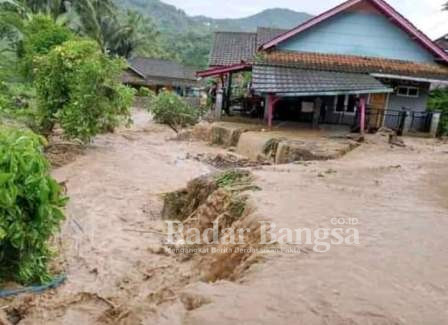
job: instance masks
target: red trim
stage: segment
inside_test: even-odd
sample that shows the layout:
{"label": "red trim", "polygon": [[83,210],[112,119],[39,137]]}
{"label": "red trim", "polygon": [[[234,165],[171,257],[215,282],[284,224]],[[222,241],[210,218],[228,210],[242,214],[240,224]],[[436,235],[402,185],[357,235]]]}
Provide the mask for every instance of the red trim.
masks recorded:
{"label": "red trim", "polygon": [[231,72],[241,71],[246,70],[250,70],[252,67],[252,65],[244,63],[240,64],[238,64],[226,66],[217,67],[213,67],[209,69],[196,72],[197,77],[203,77],[201,78],[219,75]]}
{"label": "red trim", "polygon": [[394,21],[399,27],[412,36],[423,46],[432,52],[435,56],[439,57],[444,61],[448,63],[448,55],[428,37],[424,33],[419,30],[410,22],[406,18],[400,14],[392,7],[383,0],[348,0],[340,5],[315,17],[291,30],[262,45],[260,48],[264,50],[271,48],[288,39],[330,18],[355,5],[363,1],[368,1],[383,13]]}

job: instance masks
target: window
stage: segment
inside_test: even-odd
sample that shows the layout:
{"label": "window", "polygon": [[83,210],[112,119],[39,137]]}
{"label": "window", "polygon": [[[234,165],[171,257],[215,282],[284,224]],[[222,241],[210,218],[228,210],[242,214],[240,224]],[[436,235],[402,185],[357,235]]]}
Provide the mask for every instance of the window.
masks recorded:
{"label": "window", "polygon": [[397,96],[404,97],[412,97],[414,98],[419,97],[419,89],[416,87],[403,86],[399,86],[397,90]]}
{"label": "window", "polygon": [[357,109],[357,96],[355,95],[340,95],[335,97],[335,112],[338,113],[342,113],[355,114]]}

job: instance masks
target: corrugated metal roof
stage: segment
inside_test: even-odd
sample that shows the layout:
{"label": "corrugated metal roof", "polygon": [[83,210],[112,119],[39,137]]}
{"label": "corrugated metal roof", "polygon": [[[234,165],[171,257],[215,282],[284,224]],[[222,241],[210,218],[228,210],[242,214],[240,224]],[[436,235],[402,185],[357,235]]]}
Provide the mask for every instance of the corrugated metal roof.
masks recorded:
{"label": "corrugated metal roof", "polygon": [[266,93],[281,94],[287,96],[335,95],[340,94],[386,93],[393,91],[373,77],[366,74],[347,73],[323,71],[308,70],[285,67],[258,65],[253,66],[253,86],[254,90],[260,93]]}

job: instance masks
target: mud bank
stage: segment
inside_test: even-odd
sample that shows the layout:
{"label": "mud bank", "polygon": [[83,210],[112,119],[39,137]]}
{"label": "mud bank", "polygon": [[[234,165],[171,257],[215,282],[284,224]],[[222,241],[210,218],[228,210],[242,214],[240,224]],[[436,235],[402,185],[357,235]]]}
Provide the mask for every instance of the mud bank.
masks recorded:
{"label": "mud bank", "polygon": [[[233,281],[241,277],[244,271],[257,261],[258,257],[254,250],[260,246],[260,226],[255,217],[255,204],[250,199],[251,192],[258,189],[253,183],[253,177],[250,172],[239,170],[230,170],[228,171],[206,175],[189,182],[186,188],[181,190],[164,195],[164,206],[162,216],[165,220],[180,220],[182,224],[182,231],[174,236],[179,241],[170,245],[172,249],[185,250],[203,248],[204,253],[190,255],[195,264],[194,269],[199,270],[202,280],[209,282],[226,279]],[[235,243],[235,234],[240,234],[243,228],[246,232],[238,238],[239,244]],[[216,233],[208,231],[205,229],[213,229]]]}
{"label": "mud bank", "polygon": [[218,145],[224,148],[234,148],[235,153],[254,162],[271,162],[277,164],[285,164],[297,161],[327,160],[339,158],[356,148],[361,144],[343,137],[331,137],[323,131],[297,129],[293,129],[269,131],[262,130],[262,126],[258,125],[224,122],[219,122],[210,124],[202,123],[188,132],[192,139],[204,140],[213,145]]}

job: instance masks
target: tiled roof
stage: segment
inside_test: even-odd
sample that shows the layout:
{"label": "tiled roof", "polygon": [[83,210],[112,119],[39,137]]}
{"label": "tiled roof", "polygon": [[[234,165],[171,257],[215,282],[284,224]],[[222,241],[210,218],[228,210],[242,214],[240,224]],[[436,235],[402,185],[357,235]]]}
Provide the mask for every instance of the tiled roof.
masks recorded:
{"label": "tiled roof", "polygon": [[275,52],[267,52],[259,56],[258,63],[267,64],[267,65],[292,67],[304,69],[330,71],[356,73],[374,73],[395,75],[443,80],[448,80],[448,67],[440,64],[430,64],[388,59],[342,55],[323,54],[303,52],[273,51]]}
{"label": "tiled roof", "polygon": [[257,48],[273,39],[282,34],[287,32],[288,30],[272,28],[260,27],[258,27],[257,32]]}
{"label": "tiled roof", "polygon": [[273,28],[259,27],[256,33],[238,32],[216,32],[215,34],[214,43],[211,52],[209,66],[225,66],[243,63],[252,63],[257,52],[258,47],[286,31],[287,30]]}
{"label": "tiled roof", "polygon": [[257,34],[253,33],[231,32],[215,32],[214,44],[210,56],[209,66],[220,66],[238,64],[244,62],[252,62],[256,52],[257,38]]}
{"label": "tiled roof", "polygon": [[436,44],[443,49],[448,52],[448,34],[447,34],[440,38],[435,41]]}
{"label": "tiled roof", "polygon": [[137,71],[142,74],[147,78],[164,79],[173,79],[195,81],[197,80],[195,73],[195,69],[181,64],[173,61],[162,60],[158,59],[153,59],[141,57],[137,57],[128,61],[130,66]]}
{"label": "tiled roof", "polygon": [[254,65],[253,70],[253,87],[255,91],[262,93],[291,94],[304,96],[332,94],[353,93],[359,94],[363,93],[384,92],[391,91],[379,81],[372,77],[366,74],[347,73],[323,71],[296,69],[298,68],[258,65]]}

